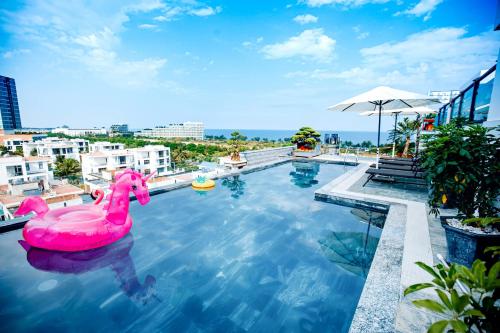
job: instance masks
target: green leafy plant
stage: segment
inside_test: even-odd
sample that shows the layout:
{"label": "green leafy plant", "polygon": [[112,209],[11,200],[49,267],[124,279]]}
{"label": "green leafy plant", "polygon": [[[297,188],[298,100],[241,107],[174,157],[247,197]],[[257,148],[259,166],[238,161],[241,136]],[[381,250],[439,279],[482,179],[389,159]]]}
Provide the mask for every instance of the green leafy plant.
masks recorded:
{"label": "green leafy plant", "polygon": [[[414,300],[413,305],[437,313],[446,318],[435,322],[428,328],[428,333],[457,332],[469,332],[473,329],[478,332],[492,332],[500,319],[500,308],[496,303],[499,299],[498,287],[500,286],[499,274],[500,270],[500,261],[493,265],[488,271],[483,261],[477,259],[473,264],[471,269],[461,265],[453,264],[447,268],[441,264],[431,267],[421,262],[415,263],[433,277],[432,282],[415,284],[405,289],[404,296],[423,289],[434,288],[439,300],[427,299]],[[464,289],[458,292],[457,287]]]}
{"label": "green leafy plant", "polygon": [[477,125],[470,125],[464,126],[456,121],[437,128],[435,135],[424,138],[426,147],[422,157],[422,166],[426,171],[426,176],[430,186],[430,194],[428,202],[431,207],[431,212],[438,215],[437,207],[441,205],[452,202],[465,217],[470,218],[474,217],[477,210],[479,217],[496,216],[499,211],[494,204],[500,192],[500,139],[491,134],[492,129]]}
{"label": "green leafy plant", "polygon": [[500,218],[496,217],[485,217],[481,218],[472,218],[464,219],[462,222],[463,224],[483,229],[486,227],[490,226],[496,229],[500,229]]}
{"label": "green leafy plant", "polygon": [[56,161],[55,166],[54,174],[59,177],[67,177],[76,176],[81,170],[80,164],[77,160],[69,158],[67,159],[62,156],[58,156]]}
{"label": "green leafy plant", "polygon": [[319,141],[321,134],[312,128],[310,127],[301,127],[296,134],[292,136],[291,141],[292,143],[296,144],[298,149],[303,149],[310,150],[314,149]]}

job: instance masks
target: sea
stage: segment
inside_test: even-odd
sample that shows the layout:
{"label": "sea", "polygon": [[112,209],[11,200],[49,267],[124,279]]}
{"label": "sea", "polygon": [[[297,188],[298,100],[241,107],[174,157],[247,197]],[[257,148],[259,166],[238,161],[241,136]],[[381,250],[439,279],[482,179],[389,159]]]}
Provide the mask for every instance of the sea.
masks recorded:
{"label": "sea", "polygon": [[[223,135],[227,138],[230,138],[232,132],[236,131],[250,139],[257,137],[261,139],[267,138],[269,140],[276,140],[290,138],[298,131],[296,130],[273,130],[251,129],[205,129],[205,136],[218,136]],[[360,143],[367,140],[375,144],[377,143],[377,132],[367,131],[349,131],[327,130],[317,130],[321,135],[322,142],[324,140],[325,134],[338,134],[342,141],[351,141],[353,144]],[[388,139],[388,132],[381,132],[380,143],[386,143]]]}

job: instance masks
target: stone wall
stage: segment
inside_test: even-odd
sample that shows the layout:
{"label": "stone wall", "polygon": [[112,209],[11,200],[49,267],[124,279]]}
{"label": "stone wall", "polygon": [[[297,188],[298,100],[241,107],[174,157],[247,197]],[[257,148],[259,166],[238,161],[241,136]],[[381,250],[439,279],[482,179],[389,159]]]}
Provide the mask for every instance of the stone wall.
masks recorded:
{"label": "stone wall", "polygon": [[240,157],[246,160],[248,165],[260,164],[266,162],[277,159],[284,156],[291,156],[294,146],[285,146],[287,147],[271,148],[259,150],[255,150],[240,152]]}

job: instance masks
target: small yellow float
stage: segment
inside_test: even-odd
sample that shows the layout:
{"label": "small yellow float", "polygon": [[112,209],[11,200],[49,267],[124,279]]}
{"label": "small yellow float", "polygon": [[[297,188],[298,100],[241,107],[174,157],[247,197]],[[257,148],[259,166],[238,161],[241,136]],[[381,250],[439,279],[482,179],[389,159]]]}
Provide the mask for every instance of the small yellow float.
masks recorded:
{"label": "small yellow float", "polygon": [[211,190],[215,187],[215,183],[212,179],[208,179],[204,176],[198,176],[192,183],[192,188],[198,191],[206,191]]}

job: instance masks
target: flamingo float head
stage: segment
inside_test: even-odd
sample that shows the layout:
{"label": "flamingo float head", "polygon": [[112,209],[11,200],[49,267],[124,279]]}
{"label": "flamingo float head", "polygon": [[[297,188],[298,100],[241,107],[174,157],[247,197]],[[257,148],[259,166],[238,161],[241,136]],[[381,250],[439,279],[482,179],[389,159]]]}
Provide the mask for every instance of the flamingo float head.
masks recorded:
{"label": "flamingo float head", "polygon": [[[137,199],[140,204],[143,205],[147,204],[150,200],[149,191],[147,187],[147,181],[156,173],[154,172],[147,175],[143,175],[136,171],[130,169],[126,169],[123,173],[115,176],[116,182],[123,181],[123,180],[129,183],[131,187],[131,191],[133,192]],[[127,175],[130,177],[123,177]]]}

